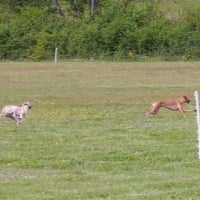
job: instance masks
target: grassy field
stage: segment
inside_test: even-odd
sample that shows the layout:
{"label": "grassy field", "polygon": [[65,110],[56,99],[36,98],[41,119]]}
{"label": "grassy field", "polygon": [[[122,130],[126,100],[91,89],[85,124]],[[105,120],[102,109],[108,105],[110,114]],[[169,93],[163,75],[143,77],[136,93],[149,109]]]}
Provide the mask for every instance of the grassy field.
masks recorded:
{"label": "grassy field", "polygon": [[200,88],[200,63],[196,62],[190,63],[168,62],[142,63],[120,62],[85,62],[76,61],[56,64],[50,63],[0,63],[0,91],[1,97],[0,106],[2,107],[6,104],[19,104],[25,101],[30,101],[33,105],[26,118],[24,124],[16,126],[12,120],[5,118],[0,118],[0,200],[64,200],[91,199],[100,200],[104,199],[121,200],[143,199],[147,200],[164,199],[200,199],[199,171],[200,165],[197,154],[197,139],[195,117],[195,113],[187,113],[184,118],[180,113],[161,109],[157,116],[144,119],[143,114],[153,101],[162,98],[176,98],[186,95],[192,99],[191,105],[185,105],[186,109],[195,107],[193,92]]}

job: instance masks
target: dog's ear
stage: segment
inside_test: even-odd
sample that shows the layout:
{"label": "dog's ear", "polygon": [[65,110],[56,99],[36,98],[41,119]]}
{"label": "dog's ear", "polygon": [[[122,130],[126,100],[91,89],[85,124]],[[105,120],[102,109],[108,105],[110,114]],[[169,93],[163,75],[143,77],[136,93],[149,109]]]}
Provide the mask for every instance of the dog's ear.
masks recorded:
{"label": "dog's ear", "polygon": [[185,102],[190,103],[190,100],[186,97],[188,96],[183,96],[183,98],[187,101]]}
{"label": "dog's ear", "polygon": [[33,108],[32,107],[32,106],[29,102],[25,102],[21,105],[25,105],[28,106],[29,109]]}
{"label": "dog's ear", "polygon": [[188,100],[187,96],[182,96],[187,100]]}

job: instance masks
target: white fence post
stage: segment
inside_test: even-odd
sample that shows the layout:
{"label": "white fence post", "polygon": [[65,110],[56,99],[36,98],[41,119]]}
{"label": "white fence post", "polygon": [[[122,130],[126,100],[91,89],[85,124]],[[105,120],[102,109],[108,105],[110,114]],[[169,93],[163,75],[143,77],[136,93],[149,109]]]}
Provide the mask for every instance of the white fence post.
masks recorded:
{"label": "white fence post", "polygon": [[57,64],[57,60],[58,48],[56,46],[55,50],[55,54],[54,59],[55,64]]}
{"label": "white fence post", "polygon": [[199,102],[199,96],[198,91],[195,91],[194,94],[195,99],[196,103],[196,114],[197,112],[196,116],[197,128],[198,139],[197,137],[198,145],[198,157],[200,160],[200,117]]}

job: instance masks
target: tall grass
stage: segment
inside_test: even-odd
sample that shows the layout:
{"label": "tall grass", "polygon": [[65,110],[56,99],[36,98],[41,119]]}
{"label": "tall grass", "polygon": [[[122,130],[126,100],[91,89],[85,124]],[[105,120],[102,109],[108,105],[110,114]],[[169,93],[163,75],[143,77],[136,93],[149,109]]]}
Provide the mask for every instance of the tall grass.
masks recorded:
{"label": "tall grass", "polygon": [[162,98],[176,98],[186,94],[192,101],[191,105],[186,105],[187,109],[194,107],[193,91],[199,89],[200,63],[140,63],[118,62],[62,62],[57,65],[50,63],[0,63],[0,91],[1,97],[0,106],[7,104],[19,104],[25,101],[30,101],[33,105],[26,118],[24,124],[17,126],[8,118],[0,118],[0,198],[14,200],[68,199],[72,200],[85,199],[198,199],[200,195],[199,176],[200,163],[197,156],[195,113],[189,113],[183,116],[179,113],[161,109],[157,116],[144,119],[143,114],[153,101]]}

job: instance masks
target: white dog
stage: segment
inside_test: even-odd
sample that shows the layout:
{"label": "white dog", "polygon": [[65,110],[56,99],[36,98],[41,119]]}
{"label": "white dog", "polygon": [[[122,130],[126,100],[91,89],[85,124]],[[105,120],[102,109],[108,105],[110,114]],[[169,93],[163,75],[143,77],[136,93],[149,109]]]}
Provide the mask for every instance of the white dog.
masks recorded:
{"label": "white dog", "polygon": [[28,111],[28,110],[32,108],[32,105],[28,102],[24,102],[21,106],[9,105],[4,106],[2,110],[1,116],[8,117],[12,119],[16,122],[17,126],[20,123],[22,123],[24,118],[26,115]]}

